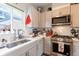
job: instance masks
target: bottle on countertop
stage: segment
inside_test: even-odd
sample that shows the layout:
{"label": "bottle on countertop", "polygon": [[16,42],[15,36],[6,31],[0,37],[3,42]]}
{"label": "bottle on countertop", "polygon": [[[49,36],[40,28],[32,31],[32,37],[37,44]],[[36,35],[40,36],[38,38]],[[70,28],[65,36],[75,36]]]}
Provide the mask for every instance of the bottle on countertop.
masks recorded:
{"label": "bottle on countertop", "polygon": [[48,29],[46,33],[46,36],[52,36],[53,34],[53,33],[52,29]]}

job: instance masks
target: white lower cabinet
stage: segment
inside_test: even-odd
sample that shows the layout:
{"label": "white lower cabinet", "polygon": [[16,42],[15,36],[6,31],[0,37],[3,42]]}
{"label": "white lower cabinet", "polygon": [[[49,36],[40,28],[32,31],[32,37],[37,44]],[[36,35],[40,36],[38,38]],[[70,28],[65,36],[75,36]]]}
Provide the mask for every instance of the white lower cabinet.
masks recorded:
{"label": "white lower cabinet", "polygon": [[79,46],[78,48],[77,46],[73,48],[74,52],[73,55],[75,56],[79,56]]}
{"label": "white lower cabinet", "polygon": [[79,56],[79,42],[74,42],[73,45],[73,56]]}
{"label": "white lower cabinet", "polygon": [[37,48],[35,44],[30,50],[29,48],[29,52],[28,55],[31,56],[36,56],[37,54],[37,50],[36,52]]}
{"label": "white lower cabinet", "polygon": [[41,56],[43,53],[43,39],[41,39],[35,42],[34,43],[29,50],[25,52],[26,53],[19,55],[22,56]]}
{"label": "white lower cabinet", "polygon": [[31,43],[20,48],[11,52],[6,54],[6,56],[41,56],[43,53],[43,39],[41,38],[39,39],[38,39],[35,41]]}
{"label": "white lower cabinet", "polygon": [[43,39],[41,39],[35,42],[34,43],[32,47],[26,52],[20,56],[41,56],[43,53]]}
{"label": "white lower cabinet", "polygon": [[41,56],[43,53],[43,39],[38,40],[36,43],[35,41],[36,45],[35,45],[30,49],[29,50],[29,54],[28,52],[29,56]]}
{"label": "white lower cabinet", "polygon": [[29,50],[29,54],[28,52],[29,56],[41,56],[43,53],[43,39],[41,39],[35,43],[37,44],[35,45],[30,49]]}
{"label": "white lower cabinet", "polygon": [[24,53],[23,53],[20,55],[18,56],[36,56],[37,54],[37,46],[35,45],[33,46],[28,50]]}
{"label": "white lower cabinet", "polygon": [[41,56],[43,53],[43,39],[41,39],[41,40],[37,42],[37,56]]}
{"label": "white lower cabinet", "polygon": [[45,37],[44,42],[44,53],[48,55],[51,55],[51,53],[52,49],[51,51],[52,46],[51,41],[51,37]]}
{"label": "white lower cabinet", "polygon": [[18,56],[29,56],[29,52],[28,51],[24,53]]}
{"label": "white lower cabinet", "polygon": [[37,47],[35,44],[34,46],[29,49],[29,50],[19,56],[36,56],[37,54],[37,49],[36,51]]}

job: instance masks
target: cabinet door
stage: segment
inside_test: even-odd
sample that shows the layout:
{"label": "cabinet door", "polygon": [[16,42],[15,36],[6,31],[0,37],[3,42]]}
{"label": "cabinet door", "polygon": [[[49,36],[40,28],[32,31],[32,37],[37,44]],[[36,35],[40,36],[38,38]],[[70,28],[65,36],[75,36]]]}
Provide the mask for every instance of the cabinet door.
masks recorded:
{"label": "cabinet door", "polygon": [[38,29],[39,25],[39,13],[36,9],[36,18],[35,16],[36,20],[36,26]]}
{"label": "cabinet door", "polygon": [[70,4],[65,5],[61,6],[54,8],[53,7],[53,11],[52,15],[53,17],[57,17],[67,15],[71,14],[70,13]]}
{"label": "cabinet door", "polygon": [[42,12],[44,13],[41,13],[40,18],[41,16],[40,21],[40,27],[45,27],[46,21],[46,12]]}
{"label": "cabinet door", "polygon": [[58,9],[54,9],[52,15],[52,17],[59,17],[59,10]]}
{"label": "cabinet door", "polygon": [[36,48],[37,50],[36,45],[33,46],[33,47],[29,49],[29,56],[36,56],[37,55],[37,51]]}
{"label": "cabinet door", "polygon": [[43,39],[42,39],[38,42],[37,47],[37,55],[40,56],[43,54]]}
{"label": "cabinet door", "polygon": [[74,46],[73,51],[73,56],[79,56],[79,47],[78,46]]}
{"label": "cabinet door", "polygon": [[46,20],[45,27],[51,27],[52,21],[52,13],[54,12],[50,11],[47,11],[46,14]]}
{"label": "cabinet door", "polygon": [[59,15],[62,16],[69,15],[70,13],[70,4],[69,4],[67,5],[66,5],[63,7],[59,9]]}
{"label": "cabinet door", "polygon": [[40,29],[41,26],[41,22],[40,24],[41,20],[41,13],[38,12],[38,26]]}
{"label": "cabinet door", "polygon": [[35,11],[33,7],[31,11],[32,21],[32,27],[35,27]]}
{"label": "cabinet door", "polygon": [[46,11],[46,19],[48,19],[48,20],[52,18],[52,15],[53,11]]}
{"label": "cabinet door", "polygon": [[78,41],[74,41],[73,44],[73,56],[79,56],[79,42]]}
{"label": "cabinet door", "polygon": [[18,56],[29,56],[29,52],[28,51],[24,53],[23,53],[20,55]]}
{"label": "cabinet door", "polygon": [[79,4],[73,4],[75,5],[71,5],[71,16],[72,26],[75,27],[79,27]]}
{"label": "cabinet door", "polygon": [[49,37],[45,37],[44,42],[44,52],[45,54],[49,54],[50,56],[51,52],[51,47],[52,49],[51,45],[52,47],[51,42],[51,38]]}
{"label": "cabinet door", "polygon": [[33,6],[32,8],[32,12],[31,10],[32,18],[32,26],[34,27],[38,27],[38,21],[39,13]]}

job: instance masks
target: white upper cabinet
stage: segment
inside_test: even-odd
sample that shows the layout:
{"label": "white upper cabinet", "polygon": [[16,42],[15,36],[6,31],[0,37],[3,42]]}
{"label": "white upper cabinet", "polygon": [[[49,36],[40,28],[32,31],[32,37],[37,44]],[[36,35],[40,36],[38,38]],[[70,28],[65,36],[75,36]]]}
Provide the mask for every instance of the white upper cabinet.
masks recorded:
{"label": "white upper cabinet", "polygon": [[46,11],[46,19],[51,19],[52,17],[52,15],[53,11]]}
{"label": "white upper cabinet", "polygon": [[51,23],[52,15],[52,11],[44,11],[46,12],[42,12],[40,16],[40,26],[43,27],[51,27]]}
{"label": "white upper cabinet", "polygon": [[70,13],[70,4],[66,4],[68,5],[64,5],[54,8],[53,9],[52,17],[57,17],[67,15],[71,14]]}
{"label": "white upper cabinet", "polygon": [[79,4],[73,4],[75,5],[71,5],[71,16],[72,26],[75,27],[79,27]]}
{"label": "white upper cabinet", "polygon": [[32,27],[39,27],[39,22],[38,24],[39,20],[39,14],[40,14],[33,6],[32,8],[32,13],[31,11],[32,21]]}
{"label": "white upper cabinet", "polygon": [[52,15],[53,11],[47,11],[46,14],[46,22],[45,27],[51,27],[52,19]]}
{"label": "white upper cabinet", "polygon": [[60,17],[61,16],[70,15],[70,4],[66,4],[58,7],[53,8],[52,11],[48,11],[42,12],[40,18],[41,16],[40,22],[40,26],[43,27],[51,27],[52,19],[54,17]]}
{"label": "white upper cabinet", "polygon": [[46,21],[46,12],[42,12],[40,16],[40,27],[45,27]]}
{"label": "white upper cabinet", "polygon": [[37,56],[41,56],[43,53],[43,38],[41,39],[37,42]]}

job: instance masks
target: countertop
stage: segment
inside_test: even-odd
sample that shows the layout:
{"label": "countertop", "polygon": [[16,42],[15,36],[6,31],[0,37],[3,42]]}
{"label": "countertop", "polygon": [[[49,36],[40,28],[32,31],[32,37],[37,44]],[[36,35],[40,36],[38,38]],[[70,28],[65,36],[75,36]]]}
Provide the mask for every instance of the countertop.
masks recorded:
{"label": "countertop", "polygon": [[28,46],[32,45],[30,44],[42,38],[44,37],[41,35],[39,36],[32,38],[25,38],[29,40],[30,40],[30,41],[22,44],[14,47],[12,48],[8,48],[6,47],[2,49],[0,49],[0,56],[5,56],[9,53],[15,50],[19,49],[24,46],[26,46],[28,50]]}
{"label": "countertop", "polygon": [[79,42],[79,39],[77,38],[72,38],[73,42]]}

